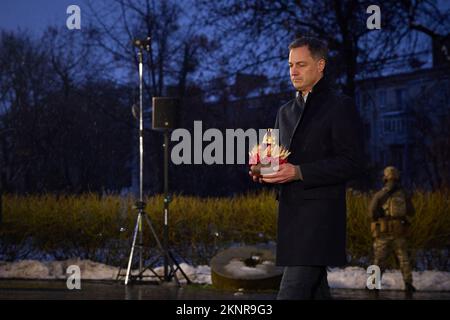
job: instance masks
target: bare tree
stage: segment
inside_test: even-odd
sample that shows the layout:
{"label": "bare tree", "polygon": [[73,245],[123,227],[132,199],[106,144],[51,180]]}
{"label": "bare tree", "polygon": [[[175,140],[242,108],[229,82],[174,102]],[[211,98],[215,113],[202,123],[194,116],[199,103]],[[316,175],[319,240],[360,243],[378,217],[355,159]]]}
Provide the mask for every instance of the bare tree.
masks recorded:
{"label": "bare tree", "polygon": [[100,33],[97,44],[111,55],[116,65],[126,66],[125,71],[128,75],[127,82],[135,80],[136,69],[138,61],[135,49],[132,44],[134,39],[139,38],[151,37],[151,44],[149,53],[145,56],[146,68],[145,86],[148,96],[160,96],[166,93],[168,87],[177,86],[179,90],[176,94],[181,97],[185,95],[185,90],[188,85],[187,80],[199,67],[203,56],[215,48],[212,41],[192,28],[192,22],[183,9],[176,1],[160,1],[142,0],[138,1],[122,0],[114,0],[112,5],[110,1],[101,4],[90,2],[90,11],[96,22],[96,27]]}
{"label": "bare tree", "polygon": [[[233,51],[226,54],[230,57],[230,75],[239,70],[249,70],[275,74],[286,73],[285,61],[287,56],[287,44],[297,36],[310,35],[320,37],[328,42],[331,52],[331,62],[329,66],[346,93],[353,96],[355,91],[355,82],[357,75],[361,75],[368,71],[372,74],[385,68],[385,61],[398,57],[402,50],[401,42],[411,43],[408,22],[409,11],[401,4],[395,1],[384,1],[381,5],[381,30],[369,30],[365,24],[369,16],[366,12],[372,1],[342,0],[325,1],[257,0],[214,2],[198,0],[199,4],[204,8],[207,24],[215,24],[224,43],[228,42]],[[240,59],[236,58],[238,51]]]}
{"label": "bare tree", "polygon": [[[190,15],[189,11],[173,0],[167,1],[141,0],[137,1],[123,0],[90,3],[90,13],[93,17],[99,34],[97,45],[106,52],[111,65],[121,69],[124,83],[132,83],[136,88],[137,80],[137,57],[136,50],[132,44],[134,39],[139,39],[151,37],[150,51],[144,55],[144,90],[145,108],[153,96],[176,96],[182,98],[181,118],[186,122],[185,114],[192,114],[193,104],[198,102],[198,98],[202,95],[195,78],[204,59],[203,57],[215,49],[214,42],[196,28]],[[153,169],[145,171],[149,174],[144,180],[150,184],[146,187],[152,191],[161,191],[162,185],[162,160],[161,137],[159,133],[148,130],[144,140],[146,144],[146,167]],[[133,92],[136,96],[137,89]]]}
{"label": "bare tree", "polygon": [[40,137],[35,134],[37,127],[41,125],[39,119],[40,111],[38,107],[53,83],[48,71],[49,70],[48,61],[44,51],[36,46],[34,41],[26,34],[16,35],[12,33],[2,32],[0,36],[0,60],[1,112],[1,133],[0,137],[2,165],[2,186],[7,191],[11,190],[12,184],[16,182],[19,177],[29,177],[32,163],[35,159],[32,152],[42,147]]}
{"label": "bare tree", "polygon": [[69,192],[100,191],[104,188],[118,189],[129,184],[130,141],[132,122],[128,107],[131,103],[131,94],[125,89],[99,75],[98,71],[102,66],[94,59],[95,55],[83,41],[70,42],[70,37],[66,38],[57,33],[54,29],[50,29],[43,37],[36,40],[23,33],[2,33],[0,40],[0,92],[1,96],[0,133],[1,185],[6,192],[28,192],[65,191]]}
{"label": "bare tree", "polygon": [[433,49],[433,57],[434,63],[450,64],[450,31],[450,19],[448,18],[450,14],[450,8],[445,9],[443,6],[439,6],[438,2],[430,0],[421,1],[403,0],[404,9],[409,11],[408,20],[410,29],[417,31],[431,38]]}

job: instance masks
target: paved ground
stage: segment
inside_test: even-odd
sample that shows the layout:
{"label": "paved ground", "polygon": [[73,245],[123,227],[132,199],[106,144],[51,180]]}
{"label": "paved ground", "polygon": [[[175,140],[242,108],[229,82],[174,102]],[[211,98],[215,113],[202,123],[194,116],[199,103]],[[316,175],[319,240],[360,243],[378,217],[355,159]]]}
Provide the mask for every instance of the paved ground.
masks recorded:
{"label": "paved ground", "polygon": [[[125,300],[129,299],[138,300],[142,299],[149,300],[263,300],[273,300],[276,296],[276,291],[256,292],[241,292],[219,291],[210,286],[194,285],[183,286],[180,288],[171,284],[132,284],[124,287],[123,282],[103,281],[82,281],[81,290],[68,290],[65,281],[0,280],[0,300],[13,299],[40,299],[45,300],[64,299],[74,299],[93,300],[97,299],[108,300]],[[403,291],[381,291],[377,298],[373,292],[366,290],[332,289],[333,298],[339,300],[357,300],[385,299],[392,300],[397,299],[444,300],[450,300],[450,292],[417,292],[407,297]]]}

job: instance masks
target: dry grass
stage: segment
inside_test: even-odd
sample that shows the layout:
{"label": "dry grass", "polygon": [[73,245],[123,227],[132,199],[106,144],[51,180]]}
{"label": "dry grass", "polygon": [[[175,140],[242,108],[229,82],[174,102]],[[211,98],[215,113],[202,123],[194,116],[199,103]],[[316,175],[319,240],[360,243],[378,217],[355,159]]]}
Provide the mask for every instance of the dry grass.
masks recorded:
{"label": "dry grass", "polygon": [[[40,196],[28,196],[6,195],[3,200],[3,223],[0,229],[2,253],[12,259],[25,257],[31,252],[17,250],[32,239],[33,243],[32,247],[51,254],[58,258],[64,258],[68,255],[81,255],[85,258],[94,259],[100,248],[106,249],[106,261],[128,247],[136,217],[136,211],[133,207],[135,199],[111,195],[100,197],[95,194],[58,196],[49,194]],[[193,256],[200,257],[201,262],[206,262],[217,250],[235,242],[248,244],[276,240],[276,211],[277,203],[273,193],[265,191],[257,194],[251,194],[228,198],[201,198],[185,196],[175,196],[170,204],[169,220],[171,244]],[[413,198],[416,214],[412,222],[410,243],[413,253],[421,249],[444,248],[450,244],[450,203],[448,190],[438,192],[415,192]],[[348,223],[348,250],[353,258],[366,257],[371,255],[372,242],[367,211],[370,195],[347,193]],[[146,209],[159,235],[162,231],[163,217],[163,196],[155,196],[146,199],[147,204]],[[147,231],[147,241],[153,241]],[[127,231],[121,232],[122,226]]]}

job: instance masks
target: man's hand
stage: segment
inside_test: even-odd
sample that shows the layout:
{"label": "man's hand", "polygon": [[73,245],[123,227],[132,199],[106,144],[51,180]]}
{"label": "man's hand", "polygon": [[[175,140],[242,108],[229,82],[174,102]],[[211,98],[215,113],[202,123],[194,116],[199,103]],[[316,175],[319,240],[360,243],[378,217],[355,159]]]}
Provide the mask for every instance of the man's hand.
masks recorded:
{"label": "man's hand", "polygon": [[296,166],[289,163],[285,163],[285,164],[278,165],[280,166],[274,168],[276,172],[275,173],[265,174],[262,175],[262,180],[263,182],[276,184],[285,183],[296,180],[299,178]]}
{"label": "man's hand", "polygon": [[274,168],[275,172],[268,174],[264,174],[260,176],[253,176],[250,170],[249,174],[253,177],[253,181],[262,183],[263,182],[277,184],[281,183],[285,183],[299,179],[299,174],[296,166],[289,163],[285,163],[278,166]]}
{"label": "man's hand", "polygon": [[260,175],[254,175],[252,172],[255,166],[252,165],[250,169],[249,174],[252,178],[254,182],[256,182],[263,183],[262,178],[262,176]]}

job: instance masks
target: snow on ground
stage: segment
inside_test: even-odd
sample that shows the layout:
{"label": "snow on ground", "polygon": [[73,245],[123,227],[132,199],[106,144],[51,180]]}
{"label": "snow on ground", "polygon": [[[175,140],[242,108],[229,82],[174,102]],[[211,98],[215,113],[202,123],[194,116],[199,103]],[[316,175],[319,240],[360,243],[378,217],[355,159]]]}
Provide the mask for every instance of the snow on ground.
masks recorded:
{"label": "snow on ground", "polygon": [[70,265],[77,265],[80,269],[82,279],[97,280],[107,280],[114,279],[118,272],[118,268],[99,263],[93,262],[89,260],[78,260],[74,259],[72,260],[43,262],[34,260],[24,260],[10,263],[0,262],[0,278],[33,279],[66,279],[69,274],[65,274],[67,269]]}
{"label": "snow on ground", "polygon": [[240,278],[242,277],[250,279],[255,277],[259,277],[274,276],[270,273],[274,267],[274,263],[271,261],[264,261],[255,265],[254,267],[247,266],[244,262],[239,259],[232,259],[228,264],[224,266],[224,270],[230,275],[233,275],[233,277]]}
{"label": "snow on ground", "polygon": [[[335,288],[362,289],[365,288],[368,275],[365,269],[358,267],[347,267],[345,268],[331,268],[328,272],[328,280],[330,287]],[[450,272],[436,271],[413,271],[413,284],[417,290],[426,291],[450,291]],[[382,289],[391,290],[404,290],[404,285],[401,273],[399,270],[387,270],[382,277],[381,285]]]}
{"label": "snow on ground", "polygon": [[[87,280],[115,280],[119,272],[119,268],[87,260],[82,260],[72,259],[63,261],[48,261],[25,260],[7,263],[0,261],[0,279],[40,279],[44,280],[55,279],[66,279],[71,274],[66,274],[67,268],[72,265],[76,265],[80,268],[81,278]],[[194,283],[211,283],[211,274],[209,266],[202,266],[194,267],[184,263],[179,266]],[[159,275],[163,275],[164,271],[163,266],[152,269]],[[143,276],[150,276],[154,274],[150,270],[146,270]],[[182,279],[181,271],[177,271],[177,275],[180,280]],[[121,274],[125,274],[126,270],[122,269]],[[133,274],[138,273],[135,269]]]}
{"label": "snow on ground", "polygon": [[[81,278],[87,280],[115,280],[118,274],[119,268],[87,260],[83,260],[71,259],[73,260],[43,262],[34,260],[27,260],[12,262],[0,262],[0,279],[65,279],[70,275],[65,272],[70,265],[76,265],[80,267],[81,274]],[[365,269],[358,267],[348,267],[344,268],[331,268],[328,272],[328,280],[331,288],[364,289],[365,287],[368,275]],[[450,272],[434,271],[418,271],[413,273],[413,279],[416,289],[422,291],[450,291]],[[194,267],[183,263],[179,266],[187,275],[192,282],[202,284],[211,284],[211,271],[209,266],[200,266]],[[393,290],[399,290],[403,289],[403,281],[400,271],[396,270],[388,270],[383,274],[382,283],[382,289]],[[157,274],[163,275],[163,267],[153,268]],[[182,282],[183,278],[179,270],[177,273],[178,277]],[[152,275],[151,271],[147,270],[144,275]],[[126,272],[122,269],[122,273]]]}

